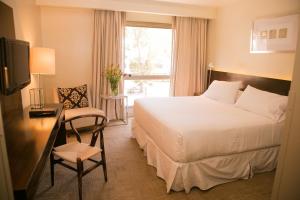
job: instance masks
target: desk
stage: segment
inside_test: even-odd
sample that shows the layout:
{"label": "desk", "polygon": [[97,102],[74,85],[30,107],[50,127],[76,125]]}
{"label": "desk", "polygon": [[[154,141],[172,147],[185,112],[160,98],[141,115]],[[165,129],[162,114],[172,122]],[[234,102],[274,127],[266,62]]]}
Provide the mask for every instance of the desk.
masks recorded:
{"label": "desk", "polygon": [[[108,120],[110,121],[120,121],[125,122],[122,124],[128,124],[128,97],[123,95],[112,96],[108,96],[102,95],[99,97],[104,101],[105,105],[104,107],[105,109],[105,114],[107,118],[108,116],[108,102],[110,101],[114,101],[114,112],[115,118],[113,119]],[[121,119],[120,119],[117,111],[117,101],[120,101],[121,105],[124,105],[125,113],[123,111],[123,115],[126,115]],[[124,118],[125,116],[125,120]]]}
{"label": "desk", "polygon": [[6,117],[5,132],[6,143],[8,156],[15,199],[32,199],[37,188],[39,180],[50,154],[52,147],[66,143],[65,128],[61,123],[64,118],[64,112],[61,104],[48,105],[48,106],[58,108],[56,116],[36,118],[29,118],[29,108],[24,109],[23,112],[19,110],[19,111],[12,112]]}

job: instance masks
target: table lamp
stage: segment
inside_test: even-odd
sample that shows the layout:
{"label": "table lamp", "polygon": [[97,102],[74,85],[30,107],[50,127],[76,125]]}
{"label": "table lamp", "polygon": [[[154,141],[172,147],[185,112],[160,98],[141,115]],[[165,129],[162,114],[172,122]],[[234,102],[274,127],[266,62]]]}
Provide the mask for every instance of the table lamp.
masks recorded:
{"label": "table lamp", "polygon": [[31,109],[40,109],[44,107],[44,94],[43,90],[40,86],[40,75],[54,75],[55,73],[55,50],[53,49],[37,47],[34,47],[30,49],[30,70],[31,74],[37,74],[38,76],[38,86],[39,87],[30,89],[30,101]]}

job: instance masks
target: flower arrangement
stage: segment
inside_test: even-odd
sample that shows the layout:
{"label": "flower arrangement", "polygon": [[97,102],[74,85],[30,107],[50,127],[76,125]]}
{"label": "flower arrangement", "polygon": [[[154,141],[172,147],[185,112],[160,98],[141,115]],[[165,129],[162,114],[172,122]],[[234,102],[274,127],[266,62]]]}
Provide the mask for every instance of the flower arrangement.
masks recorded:
{"label": "flower arrangement", "polygon": [[114,96],[118,95],[118,91],[119,81],[120,81],[123,74],[122,73],[121,68],[120,70],[119,65],[111,65],[110,67],[105,70],[105,76],[108,81],[109,81],[112,93],[113,93]]}

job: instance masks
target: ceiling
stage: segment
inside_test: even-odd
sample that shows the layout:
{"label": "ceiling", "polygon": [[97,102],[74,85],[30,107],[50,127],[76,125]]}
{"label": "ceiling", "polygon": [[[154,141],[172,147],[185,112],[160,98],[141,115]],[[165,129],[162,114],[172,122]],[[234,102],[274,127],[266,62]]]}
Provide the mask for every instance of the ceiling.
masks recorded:
{"label": "ceiling", "polygon": [[207,6],[221,6],[237,1],[242,1],[240,0],[148,0],[148,1],[165,2],[172,3],[183,4],[190,5]]}
{"label": "ceiling", "polygon": [[148,13],[155,14],[167,15],[172,16],[183,16],[196,17],[210,19],[216,18],[216,12],[217,6],[221,6],[221,3],[228,2],[239,1],[243,0],[36,0],[36,4],[42,6],[70,7],[86,8],[99,9],[112,10],[130,12]]}

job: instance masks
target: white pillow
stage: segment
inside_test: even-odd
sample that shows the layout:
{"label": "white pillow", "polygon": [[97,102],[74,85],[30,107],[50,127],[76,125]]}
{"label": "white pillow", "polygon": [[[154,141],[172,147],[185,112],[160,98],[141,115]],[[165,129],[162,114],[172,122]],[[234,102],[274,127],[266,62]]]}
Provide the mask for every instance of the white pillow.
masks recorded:
{"label": "white pillow", "polygon": [[207,90],[204,94],[206,97],[225,103],[234,104],[236,100],[237,96],[237,94],[242,85],[243,84],[239,81],[232,82],[224,81],[220,81],[214,80],[211,84]]}
{"label": "white pillow", "polygon": [[272,93],[257,89],[248,85],[247,87],[240,97],[236,102],[236,106],[242,109],[267,117],[276,121],[279,121],[280,119],[284,114],[286,110],[288,101],[288,97]]}

